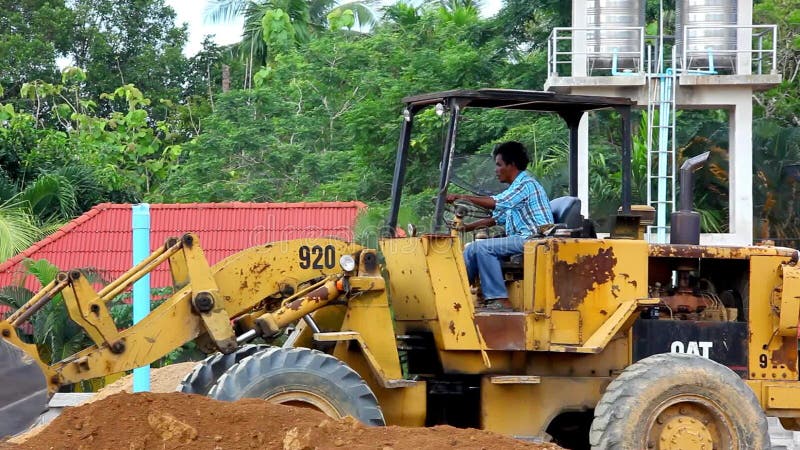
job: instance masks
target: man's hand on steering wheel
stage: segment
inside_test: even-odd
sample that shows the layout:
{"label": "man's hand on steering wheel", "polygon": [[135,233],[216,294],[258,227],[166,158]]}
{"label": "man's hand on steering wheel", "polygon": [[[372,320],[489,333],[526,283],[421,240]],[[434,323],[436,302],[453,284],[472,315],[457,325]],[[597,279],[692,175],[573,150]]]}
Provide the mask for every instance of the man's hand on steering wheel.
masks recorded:
{"label": "man's hand on steering wheel", "polygon": [[463,195],[459,194],[447,194],[446,199],[446,203],[450,203],[451,204],[458,200],[462,199]]}

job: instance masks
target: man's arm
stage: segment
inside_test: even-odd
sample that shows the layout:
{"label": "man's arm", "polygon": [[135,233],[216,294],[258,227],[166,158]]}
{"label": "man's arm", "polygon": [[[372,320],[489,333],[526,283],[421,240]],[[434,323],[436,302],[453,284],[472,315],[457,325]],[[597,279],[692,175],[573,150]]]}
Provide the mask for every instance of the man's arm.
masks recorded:
{"label": "man's arm", "polygon": [[478,229],[493,227],[496,223],[495,219],[491,217],[488,218],[480,219],[471,223],[467,224],[462,224],[462,231],[472,231]]}
{"label": "man's arm", "polygon": [[460,194],[448,194],[446,198],[446,203],[452,203],[457,200],[465,200],[470,202],[476,205],[490,210],[494,209],[496,205],[496,201],[492,197],[486,196],[475,196]]}

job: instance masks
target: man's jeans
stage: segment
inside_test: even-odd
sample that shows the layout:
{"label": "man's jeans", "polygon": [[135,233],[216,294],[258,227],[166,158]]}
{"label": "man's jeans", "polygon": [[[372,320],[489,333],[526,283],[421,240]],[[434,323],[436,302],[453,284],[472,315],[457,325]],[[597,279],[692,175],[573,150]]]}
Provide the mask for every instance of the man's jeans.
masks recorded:
{"label": "man's jeans", "polygon": [[509,298],[502,273],[500,259],[509,256],[523,253],[525,238],[520,236],[510,236],[512,237],[493,238],[477,240],[465,247],[464,254],[465,262],[470,283],[474,283],[477,275],[480,275],[481,290],[485,299]]}

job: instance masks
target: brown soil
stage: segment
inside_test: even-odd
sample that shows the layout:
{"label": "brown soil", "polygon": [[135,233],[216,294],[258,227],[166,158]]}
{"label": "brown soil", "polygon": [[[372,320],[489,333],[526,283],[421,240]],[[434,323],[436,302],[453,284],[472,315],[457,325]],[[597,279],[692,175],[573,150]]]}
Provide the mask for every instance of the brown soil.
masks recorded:
{"label": "brown soil", "polygon": [[[150,391],[157,393],[175,392],[182,379],[197,365],[197,362],[186,362],[169,365],[164,367],[151,369],[151,382]],[[102,388],[92,397],[83,404],[103,399],[114,394],[124,392],[131,393],[133,390],[133,376],[130,374]],[[12,437],[7,441],[11,443],[18,444],[26,442],[43,431],[47,427],[44,425],[39,425]],[[0,443],[0,448],[2,448],[2,443]]]}
{"label": "brown soil", "polygon": [[204,397],[173,392],[163,393],[115,394],[101,400],[66,410],[40,433],[16,448],[23,449],[137,449],[246,449],[307,450],[343,449],[352,450],[390,450],[453,449],[463,450],[494,449],[520,450],[529,449],[556,449],[560,447],[548,444],[537,445],[526,443],[487,431],[439,426],[431,428],[367,427],[350,418],[335,421],[316,411],[271,404],[261,400],[247,399],[234,402],[221,402]]}

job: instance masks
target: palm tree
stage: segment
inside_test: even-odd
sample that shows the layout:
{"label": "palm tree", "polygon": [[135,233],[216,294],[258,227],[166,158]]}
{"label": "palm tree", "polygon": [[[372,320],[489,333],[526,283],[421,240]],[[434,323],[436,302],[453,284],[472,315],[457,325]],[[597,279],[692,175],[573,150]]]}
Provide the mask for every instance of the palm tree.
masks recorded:
{"label": "palm tree", "polygon": [[420,20],[421,14],[421,8],[402,1],[399,1],[383,8],[383,15],[382,20],[402,26],[411,26],[415,24]]}
{"label": "palm tree", "polygon": [[376,21],[376,16],[368,5],[374,0],[363,2],[347,2],[339,4],[336,0],[210,0],[204,13],[206,20],[212,23],[223,23],[230,22],[239,17],[244,17],[244,26],[242,38],[239,48],[241,55],[252,63],[264,64],[267,60],[268,54],[267,46],[263,38],[263,20],[269,11],[281,11],[286,14],[293,29],[293,37],[296,43],[306,43],[313,32],[326,28],[328,14],[351,11],[357,27],[371,27]]}
{"label": "palm tree", "polygon": [[375,13],[368,7],[374,0],[363,2],[345,2],[340,4],[335,0],[211,0],[206,7],[205,14],[206,19],[212,23],[221,23],[230,22],[237,18],[245,15],[249,6],[261,6],[261,10],[272,9],[282,9],[295,20],[307,14],[309,25],[324,28],[326,21],[327,15],[334,11],[343,11],[348,10],[353,12],[357,24],[364,26],[372,26],[376,20]]}

